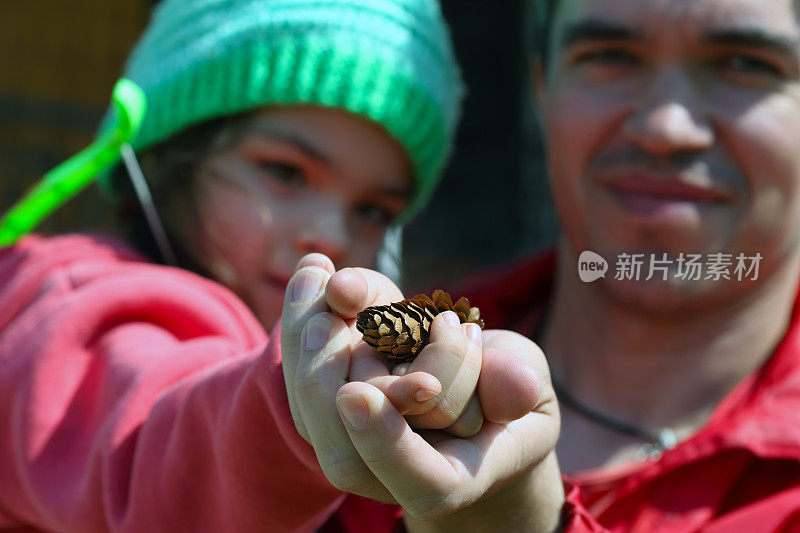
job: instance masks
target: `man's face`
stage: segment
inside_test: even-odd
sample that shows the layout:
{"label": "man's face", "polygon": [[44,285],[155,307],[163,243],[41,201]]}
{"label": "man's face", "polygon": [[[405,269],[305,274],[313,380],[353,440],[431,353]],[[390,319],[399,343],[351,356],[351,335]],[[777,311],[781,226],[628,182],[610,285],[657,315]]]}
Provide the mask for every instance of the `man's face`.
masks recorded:
{"label": "man's face", "polygon": [[[762,256],[759,279],[763,279],[797,249],[800,217],[800,34],[793,0],[562,0],[552,31],[549,65],[540,95],[553,194],[569,248],[576,256],[583,250],[595,251],[612,263],[620,253],[670,254],[708,254],[716,252]],[[686,303],[688,295],[728,294],[742,289],[742,282],[705,281],[688,283],[673,279],[667,282],[615,282],[612,269],[603,284],[624,299],[652,306]]]}

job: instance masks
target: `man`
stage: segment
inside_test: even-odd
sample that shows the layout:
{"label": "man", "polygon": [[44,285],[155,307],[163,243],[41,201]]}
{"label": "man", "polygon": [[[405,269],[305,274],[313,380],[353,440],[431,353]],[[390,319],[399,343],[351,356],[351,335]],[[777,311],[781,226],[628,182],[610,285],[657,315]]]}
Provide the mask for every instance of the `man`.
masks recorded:
{"label": "man", "polygon": [[[561,471],[578,483],[569,486],[563,524],[572,529],[661,531],[787,531],[800,529],[800,319],[796,302],[800,266],[800,11],[793,0],[561,0],[544,5],[547,28],[537,67],[536,92],[547,149],[552,193],[564,232],[556,254],[545,254],[480,281],[481,288],[465,292],[480,306],[488,324],[513,328],[536,340],[546,355],[562,407],[563,424],[555,452]],[[507,462],[486,461],[495,481],[474,506],[464,497],[446,518],[418,512],[405,523],[412,531],[505,527],[549,529],[564,500],[541,448],[515,467],[520,477],[509,476]],[[348,430],[348,436],[371,472],[381,472],[389,463],[399,470],[411,463],[386,426],[375,425],[361,432]],[[413,482],[398,482],[399,475],[378,477],[401,504],[414,501]],[[547,384],[547,376],[527,346],[512,346],[512,338],[492,333],[495,344],[527,359]],[[342,391],[363,393],[374,417],[383,397],[352,382]],[[347,274],[336,274],[329,286],[329,302],[342,297]],[[376,296],[380,283],[366,277],[351,294]],[[529,426],[522,428],[520,442],[549,440],[552,434],[534,434]],[[481,404],[503,393],[477,384]],[[395,455],[369,456],[382,447]],[[439,491],[458,495],[447,485]]]}

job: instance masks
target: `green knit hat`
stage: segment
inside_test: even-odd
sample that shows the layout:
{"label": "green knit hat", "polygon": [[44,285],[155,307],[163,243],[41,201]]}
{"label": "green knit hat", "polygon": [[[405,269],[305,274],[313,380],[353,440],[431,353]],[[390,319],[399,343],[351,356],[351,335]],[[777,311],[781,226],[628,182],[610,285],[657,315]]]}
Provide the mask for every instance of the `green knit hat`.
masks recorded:
{"label": "green knit hat", "polygon": [[147,95],[148,109],[133,148],[138,151],[162,141],[192,125],[214,118],[266,105],[314,104],[346,109],[380,124],[406,149],[416,174],[415,195],[403,218],[423,206],[437,182],[452,145],[464,90],[447,29],[436,0],[162,0],[128,62],[124,76],[136,82]]}

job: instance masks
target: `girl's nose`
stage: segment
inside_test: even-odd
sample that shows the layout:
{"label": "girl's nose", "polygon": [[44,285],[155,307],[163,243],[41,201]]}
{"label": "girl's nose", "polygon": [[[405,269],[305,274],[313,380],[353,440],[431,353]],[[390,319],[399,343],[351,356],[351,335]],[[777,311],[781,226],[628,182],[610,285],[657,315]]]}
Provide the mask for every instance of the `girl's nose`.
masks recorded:
{"label": "girl's nose", "polygon": [[309,218],[303,222],[295,238],[295,249],[302,255],[314,252],[322,253],[329,257],[336,265],[340,264],[346,252],[349,240],[345,209],[337,204],[319,208],[309,214]]}

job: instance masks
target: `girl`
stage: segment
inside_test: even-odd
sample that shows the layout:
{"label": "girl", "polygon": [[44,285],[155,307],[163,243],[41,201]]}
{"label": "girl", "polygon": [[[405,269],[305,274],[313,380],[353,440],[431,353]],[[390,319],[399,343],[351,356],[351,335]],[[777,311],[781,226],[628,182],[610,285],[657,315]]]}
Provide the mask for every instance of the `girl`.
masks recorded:
{"label": "girl", "polygon": [[[343,494],[322,476],[314,451],[294,428],[281,365],[279,335],[267,336],[279,317],[286,284],[299,260],[333,269],[332,263],[308,252],[324,252],[338,265],[373,265],[389,224],[405,221],[429,197],[451,144],[463,88],[438,6],[433,0],[164,0],[132,54],[125,75],[143,89],[149,106],[134,143],[167,236],[158,252],[123,171],[116,171],[103,182],[116,196],[133,243],[147,255],[184,268],[158,266],[119,242],[92,236],[28,237],[0,252],[0,502],[0,526],[22,530],[83,531],[192,531],[309,530],[322,525],[337,508],[344,528],[349,517]],[[305,301],[319,294],[321,286],[297,283],[287,289],[292,298]],[[397,397],[402,400],[424,385],[435,388],[440,384],[424,377]]]}
{"label": "girl", "polygon": [[[312,250],[328,254],[338,266],[373,266],[387,228],[403,214],[406,219],[425,202],[435,185],[452,140],[463,88],[447,34],[435,1],[345,2],[252,1],[208,2],[163,2],[131,56],[125,75],[144,89],[149,107],[138,137],[133,141],[178,263],[231,287],[250,306],[268,330],[277,320],[284,288],[299,258]],[[119,171],[105,182],[121,203],[130,240],[151,257],[157,255],[125,172]]]}

